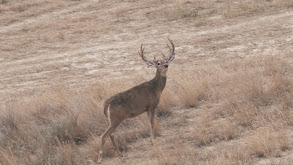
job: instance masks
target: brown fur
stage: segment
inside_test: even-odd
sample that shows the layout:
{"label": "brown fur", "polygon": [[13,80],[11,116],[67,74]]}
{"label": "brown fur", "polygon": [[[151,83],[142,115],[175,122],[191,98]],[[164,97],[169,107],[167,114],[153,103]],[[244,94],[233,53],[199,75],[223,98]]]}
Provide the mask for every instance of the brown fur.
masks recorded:
{"label": "brown fur", "polygon": [[152,143],[154,139],[154,121],[155,109],[159,103],[161,94],[165,87],[166,83],[166,75],[168,68],[168,62],[172,61],[175,55],[174,51],[175,51],[174,45],[170,39],[169,40],[172,46],[172,49],[169,47],[171,55],[167,58],[162,60],[152,61],[146,60],[143,54],[143,48],[141,45],[141,52],[138,53],[146,63],[147,65],[156,67],[157,71],[155,76],[152,80],[145,82],[130,89],[124,92],[119,93],[111,97],[105,101],[104,106],[104,113],[110,122],[109,127],[106,131],[102,136],[101,141],[101,146],[98,160],[99,164],[102,160],[102,154],[103,146],[107,138],[110,137],[116,151],[121,154],[118,147],[115,142],[113,133],[116,128],[124,119],[137,116],[143,113],[143,112],[147,112],[150,126],[151,138]]}
{"label": "brown fur", "polygon": [[[166,84],[166,77],[164,77],[160,76],[160,74],[158,70],[157,73],[155,77],[151,80],[143,83],[128,90],[124,92],[119,93],[111,97],[105,101],[104,106],[104,113],[107,118],[107,112],[106,112],[109,105],[111,105],[110,112],[119,113],[124,117],[122,118],[124,119],[130,117],[134,117],[146,111],[150,108],[156,108],[159,102],[160,96]],[[131,112],[132,113],[127,114],[130,110]],[[123,116],[122,113],[126,115],[127,116]],[[125,112],[122,111],[127,111]]]}

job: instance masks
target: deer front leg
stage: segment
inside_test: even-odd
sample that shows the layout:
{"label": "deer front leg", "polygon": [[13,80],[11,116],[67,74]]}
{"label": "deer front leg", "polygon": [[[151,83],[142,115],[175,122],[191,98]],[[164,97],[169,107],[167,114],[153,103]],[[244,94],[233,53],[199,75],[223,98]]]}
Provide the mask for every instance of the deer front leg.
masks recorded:
{"label": "deer front leg", "polygon": [[147,110],[149,124],[150,130],[150,134],[151,138],[150,141],[152,145],[153,145],[155,141],[154,142],[155,137],[154,128],[154,124],[155,110],[149,110],[148,112]]}

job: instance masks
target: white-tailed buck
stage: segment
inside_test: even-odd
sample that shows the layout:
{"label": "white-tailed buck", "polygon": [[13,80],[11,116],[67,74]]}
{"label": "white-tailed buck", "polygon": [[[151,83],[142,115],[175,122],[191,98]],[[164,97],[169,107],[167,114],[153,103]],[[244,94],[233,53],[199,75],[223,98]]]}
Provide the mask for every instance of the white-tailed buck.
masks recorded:
{"label": "white-tailed buck", "polygon": [[174,59],[175,55],[175,48],[173,42],[169,39],[168,39],[171,44],[171,49],[169,45],[168,45],[170,52],[169,58],[163,55],[163,59],[150,61],[145,58],[143,44],[140,49],[139,54],[148,66],[152,66],[157,68],[156,75],[152,80],[145,82],[130,89],[124,92],[115,95],[105,101],[104,106],[104,113],[107,118],[109,122],[109,126],[107,130],[102,134],[101,138],[101,142],[100,151],[98,157],[99,164],[102,160],[102,154],[104,143],[109,136],[117,153],[121,155],[119,149],[114,140],[113,132],[115,129],[124,119],[137,116],[143,113],[143,112],[147,112],[148,117],[150,126],[151,143],[154,139],[154,120],[155,110],[159,102],[161,94],[166,84],[166,75],[168,68],[169,63]]}

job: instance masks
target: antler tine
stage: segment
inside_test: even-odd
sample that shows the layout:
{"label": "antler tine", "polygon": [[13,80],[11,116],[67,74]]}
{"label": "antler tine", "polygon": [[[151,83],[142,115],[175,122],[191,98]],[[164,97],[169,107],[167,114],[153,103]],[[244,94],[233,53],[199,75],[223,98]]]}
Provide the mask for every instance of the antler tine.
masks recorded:
{"label": "antler tine", "polygon": [[168,47],[170,52],[170,56],[168,57],[167,62],[172,61],[174,59],[175,55],[174,51],[175,53],[175,47],[172,40],[168,38],[168,39],[171,44],[172,48],[167,44]]}
{"label": "antler tine", "polygon": [[168,46],[171,54],[173,54],[175,50],[175,47],[172,40],[168,38],[168,39],[172,46],[172,50],[168,44]]}
{"label": "antler tine", "polygon": [[143,44],[141,44],[141,51],[143,55],[144,49]]}
{"label": "antler tine", "polygon": [[142,58],[145,62],[144,54],[143,56],[144,51],[143,44],[141,44],[140,51],[139,49],[138,53]]}
{"label": "antler tine", "polygon": [[168,44],[165,44],[168,46],[170,52],[170,54],[172,50]]}
{"label": "antler tine", "polygon": [[148,66],[150,66],[154,65],[154,62],[152,61],[147,60],[143,54],[144,52],[144,48],[142,43],[140,49],[138,52],[138,53]]}

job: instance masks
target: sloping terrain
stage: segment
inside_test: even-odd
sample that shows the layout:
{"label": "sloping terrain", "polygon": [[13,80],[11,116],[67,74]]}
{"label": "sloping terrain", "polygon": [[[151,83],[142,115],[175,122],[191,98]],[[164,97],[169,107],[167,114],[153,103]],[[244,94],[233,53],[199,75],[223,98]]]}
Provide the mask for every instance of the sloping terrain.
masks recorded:
{"label": "sloping terrain", "polygon": [[[291,51],[292,35],[292,10],[284,10],[265,13],[250,13],[256,16],[228,19],[224,11],[213,11],[227,8],[226,3],[219,1],[214,2],[224,6],[220,9],[208,8],[217,4],[205,4],[199,1],[191,2],[186,1],[174,3],[167,2],[120,2],[110,1],[106,2],[86,1],[44,1],[36,2],[30,1],[19,3],[13,2],[1,5],[1,48],[1,100],[7,99],[13,93],[29,92],[31,87],[43,88],[57,81],[64,81],[73,84],[81,83],[103,77],[103,79],[115,76],[123,76],[127,72],[133,73],[142,72],[142,65],[140,59],[136,56],[139,46],[142,42],[147,46],[146,50],[150,57],[163,51],[168,51],[165,47],[167,36],[176,42],[178,63],[185,63],[179,68],[192,67],[200,61],[212,60],[219,58],[231,58],[255,55],[276,55],[284,51]],[[196,12],[198,14],[189,16],[188,12]],[[253,12],[247,7],[248,13]]]}
{"label": "sloping terrain", "polygon": [[[95,164],[98,150],[99,138],[107,126],[101,112],[97,112],[97,116],[93,115],[95,111],[101,111],[101,105],[106,97],[152,78],[155,73],[154,68],[148,68],[136,53],[144,42],[146,56],[151,59],[155,56],[160,57],[162,52],[168,54],[167,37],[172,38],[176,48],[176,57],[170,66],[167,85],[159,107],[163,114],[159,113],[157,128],[158,132],[157,143],[153,146],[149,144],[148,126],[144,115],[135,120],[127,120],[117,131],[117,139],[123,151],[123,157],[115,157],[108,143],[104,164],[293,164],[292,146],[293,141],[292,126],[293,122],[292,103],[293,93],[292,80],[293,62],[293,3],[286,0],[259,1],[255,0],[210,0],[154,1],[116,0],[105,1],[93,0],[78,1],[68,0],[1,0],[0,8],[0,99],[2,115],[0,129],[0,161],[4,164],[43,164]],[[41,141],[36,140],[36,144],[47,143],[38,149],[26,146],[31,140],[31,133],[40,138],[46,133],[41,126],[56,129],[52,124],[65,121],[64,132],[82,132],[69,135],[69,141],[55,133],[60,142],[52,143],[53,148],[46,146],[52,144],[45,138]],[[85,137],[80,144],[76,144],[74,137]],[[36,133],[29,129],[28,125],[41,131]],[[78,127],[72,126],[71,120],[77,123]]]}

